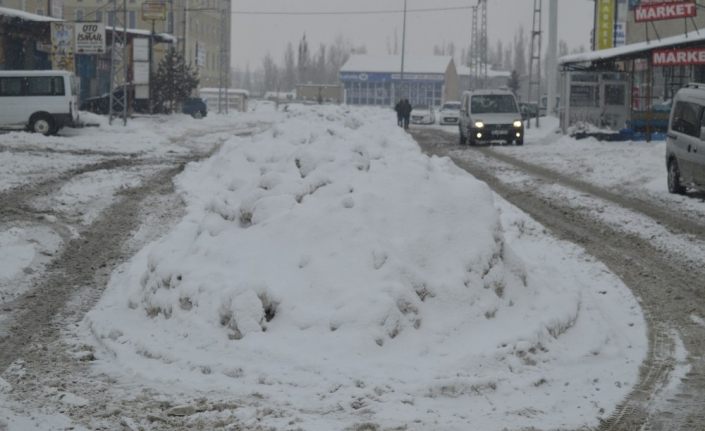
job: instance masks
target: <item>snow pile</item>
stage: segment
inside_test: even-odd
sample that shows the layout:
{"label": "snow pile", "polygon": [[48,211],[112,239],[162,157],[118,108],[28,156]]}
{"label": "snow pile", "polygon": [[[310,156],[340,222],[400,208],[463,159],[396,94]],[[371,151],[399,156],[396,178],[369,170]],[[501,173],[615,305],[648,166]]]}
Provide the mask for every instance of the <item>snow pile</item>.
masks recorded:
{"label": "snow pile", "polygon": [[[564,382],[551,382],[550,370],[556,368],[564,379],[572,362],[605,354],[621,362],[630,337],[613,334],[591,306],[586,321],[596,333],[592,339],[583,327],[579,339],[564,340],[585,314],[581,281],[554,280],[532,275],[507,244],[490,190],[445,159],[425,157],[410,137],[378,110],[291,106],[285,119],[268,131],[249,138],[231,138],[213,158],[188,166],[176,183],[187,205],[187,217],[165,238],[147,247],[114,275],[105,296],[84,321],[105,358],[99,362],[103,371],[114,372],[115,360],[121,369],[169,390],[223,391],[224,396],[264,398],[274,413],[262,423],[285,426],[293,416],[304,429],[342,429],[341,425],[372,417],[383,424],[424,423],[426,428],[441,419],[445,429],[461,429],[474,414],[492,416],[487,424],[510,426],[519,414],[527,425],[556,415],[556,396],[537,407],[535,397]],[[627,388],[601,395],[615,404]],[[619,369],[625,382],[634,377],[630,372]],[[510,395],[514,397],[510,405],[500,405]],[[246,421],[248,409],[237,410]]]}

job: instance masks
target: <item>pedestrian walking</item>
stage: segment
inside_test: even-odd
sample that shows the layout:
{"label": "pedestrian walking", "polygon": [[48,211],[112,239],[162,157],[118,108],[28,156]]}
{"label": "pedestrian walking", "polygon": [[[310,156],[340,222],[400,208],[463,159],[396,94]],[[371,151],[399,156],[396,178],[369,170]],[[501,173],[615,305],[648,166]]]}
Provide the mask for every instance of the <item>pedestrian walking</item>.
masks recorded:
{"label": "pedestrian walking", "polygon": [[400,99],[395,106],[395,110],[397,115],[397,122],[399,127],[403,127],[403,114],[402,110],[403,104],[403,99]]}
{"label": "pedestrian walking", "polygon": [[408,129],[409,127],[411,112],[413,109],[408,99],[404,99],[402,102],[402,107],[403,125],[404,129]]}

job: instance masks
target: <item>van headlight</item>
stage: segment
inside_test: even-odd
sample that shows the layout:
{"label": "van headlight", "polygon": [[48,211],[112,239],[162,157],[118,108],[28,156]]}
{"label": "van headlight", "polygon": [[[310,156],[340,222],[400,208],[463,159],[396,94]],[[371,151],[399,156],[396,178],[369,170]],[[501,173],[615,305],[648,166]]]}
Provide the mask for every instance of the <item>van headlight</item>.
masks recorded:
{"label": "van headlight", "polygon": [[474,125],[476,128],[480,128],[480,129],[484,127],[484,123],[480,121],[478,121],[474,123]]}
{"label": "van headlight", "polygon": [[517,120],[513,122],[513,126],[516,128],[518,128],[522,127],[522,122],[518,120]]}

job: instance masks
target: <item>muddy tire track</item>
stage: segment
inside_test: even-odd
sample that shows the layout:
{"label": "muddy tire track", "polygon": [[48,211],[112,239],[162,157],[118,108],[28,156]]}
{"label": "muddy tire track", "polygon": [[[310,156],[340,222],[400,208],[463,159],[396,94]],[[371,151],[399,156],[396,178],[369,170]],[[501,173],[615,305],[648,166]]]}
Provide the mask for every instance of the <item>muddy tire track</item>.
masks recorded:
{"label": "muddy tire track", "polygon": [[[644,311],[648,326],[649,347],[647,357],[640,369],[640,379],[635,388],[610,417],[602,421],[597,431],[689,431],[705,429],[705,329],[692,321],[691,315],[705,316],[705,303],[702,299],[705,292],[705,271],[701,268],[693,268],[664,253],[642,238],[612,229],[603,223],[555,199],[533,190],[518,190],[502,182],[495,172],[482,163],[482,158],[454,157],[454,152],[464,148],[457,145],[457,137],[441,131],[421,130],[412,132],[422,150],[428,154],[451,157],[458,166],[485,182],[500,196],[530,215],[559,238],[576,243],[605,264],[635,293]],[[614,193],[508,156],[499,154],[486,147],[464,149],[511,165],[520,171],[537,179],[537,183],[555,183],[611,202],[633,211],[642,213],[669,227],[672,231],[689,233],[701,238],[705,238],[705,224],[672,214],[667,209]],[[678,385],[676,395],[663,400],[661,394],[675,366],[673,330],[678,332],[688,352],[689,374]]]}

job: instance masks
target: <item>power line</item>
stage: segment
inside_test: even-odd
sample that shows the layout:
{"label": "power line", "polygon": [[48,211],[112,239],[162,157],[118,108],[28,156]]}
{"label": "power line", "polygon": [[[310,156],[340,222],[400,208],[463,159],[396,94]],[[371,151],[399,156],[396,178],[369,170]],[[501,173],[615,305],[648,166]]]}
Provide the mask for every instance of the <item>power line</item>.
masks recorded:
{"label": "power line", "polygon": [[[232,11],[232,15],[269,15],[292,16],[304,16],[327,15],[370,15],[393,14],[399,14],[405,12],[402,10],[372,10],[350,11],[301,11],[297,12],[277,11]],[[406,13],[430,13],[450,11],[467,10],[472,9],[472,6],[458,6],[457,7],[427,8],[408,9]]]}

